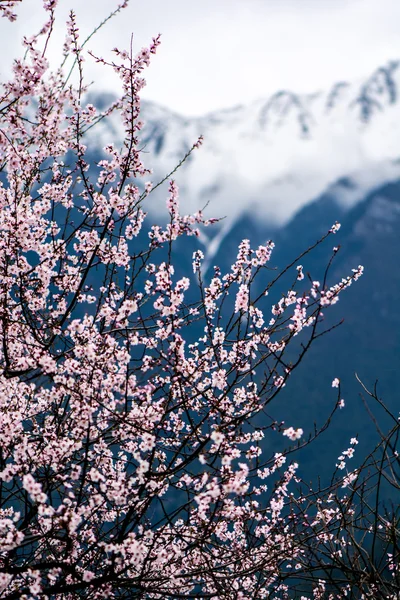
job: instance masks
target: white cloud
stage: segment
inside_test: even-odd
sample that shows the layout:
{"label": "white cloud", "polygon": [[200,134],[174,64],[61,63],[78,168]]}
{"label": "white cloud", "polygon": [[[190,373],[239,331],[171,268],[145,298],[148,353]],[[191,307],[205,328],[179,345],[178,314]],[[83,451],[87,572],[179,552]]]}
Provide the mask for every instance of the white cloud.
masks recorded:
{"label": "white cloud", "polygon": [[[397,32],[400,19],[400,2],[396,0],[204,0],[200,2],[184,0],[131,0],[129,7],[107,25],[88,46],[109,58],[113,46],[128,47],[132,32],[138,49],[149,42],[152,36],[161,31],[163,43],[146,76],[148,85],[143,95],[187,115],[200,114],[218,108],[251,101],[282,88],[302,92],[325,88],[335,81],[367,74],[380,64],[400,57],[400,37]],[[21,18],[15,25],[1,21],[0,50],[3,59],[1,78],[7,72],[13,56],[20,51],[18,41],[22,34],[29,34],[39,28],[43,14],[38,9],[39,1],[24,0],[20,8]],[[83,38],[117,5],[116,0],[60,0],[58,24],[55,32],[60,46],[64,37],[63,23],[70,8],[76,10]],[[96,66],[88,59],[86,66],[88,79],[96,79],[98,88],[113,88],[117,84],[114,75]]]}

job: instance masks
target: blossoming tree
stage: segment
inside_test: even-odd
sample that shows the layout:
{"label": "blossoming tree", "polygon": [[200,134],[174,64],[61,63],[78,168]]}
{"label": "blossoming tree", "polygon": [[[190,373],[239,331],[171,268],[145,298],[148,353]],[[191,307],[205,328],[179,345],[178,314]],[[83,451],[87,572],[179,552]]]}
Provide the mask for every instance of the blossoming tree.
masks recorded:
{"label": "blossoming tree", "polygon": [[[311,441],[295,423],[288,426],[268,418],[263,409],[278,395],[314,340],[323,333],[322,314],[363,273],[360,266],[332,287],[324,282],[307,281],[297,260],[286,270],[293,273],[293,286],[266,312],[266,294],[282,277],[268,268],[274,243],[252,249],[248,239],[242,242],[230,271],[222,274],[216,267],[210,281],[203,280],[201,250],[193,254],[193,273],[177,276],[172,259],[175,240],[198,235],[198,229],[213,224],[201,214],[181,215],[176,184],[171,179],[166,200],[169,222],[150,226],[144,207],[152,188],[140,154],[140,91],[144,84],[142,73],[159,45],[159,37],[138,53],[115,49],[115,62],[95,59],[118,74],[122,83],[122,97],[102,114],[85,101],[82,46],[74,14],[70,14],[64,48],[64,64],[72,55],[79,83],[72,87],[62,68],[50,73],[45,53],[54,23],[57,0],[44,0],[47,21],[38,35],[24,41],[26,57],[13,63],[13,78],[3,84],[0,101],[0,405],[0,597],[8,600],[20,598],[219,598],[230,599],[291,598],[310,583],[302,598],[351,597],[353,588],[375,598],[377,582],[334,579],[332,569],[345,570],[344,549],[339,557],[340,523],[354,515],[354,496],[339,497],[337,489],[356,489],[359,473],[345,470],[357,442],[356,438],[342,455],[337,481],[325,492],[296,492],[298,463],[289,462],[290,452]],[[120,114],[126,134],[122,148],[115,148],[111,139],[97,165],[88,164],[85,132],[113,112]],[[394,545],[386,563],[393,576],[385,578],[385,598],[396,598],[398,578]],[[289,442],[288,452],[263,453],[262,440],[272,430]],[[303,336],[295,360],[287,361],[286,351],[299,334]],[[4,15],[14,21],[13,2],[0,2]],[[262,293],[253,294],[255,280],[265,280]],[[339,227],[336,223],[318,244],[335,234]],[[323,567],[328,552],[330,571]],[[189,152],[201,145],[200,138]]]}

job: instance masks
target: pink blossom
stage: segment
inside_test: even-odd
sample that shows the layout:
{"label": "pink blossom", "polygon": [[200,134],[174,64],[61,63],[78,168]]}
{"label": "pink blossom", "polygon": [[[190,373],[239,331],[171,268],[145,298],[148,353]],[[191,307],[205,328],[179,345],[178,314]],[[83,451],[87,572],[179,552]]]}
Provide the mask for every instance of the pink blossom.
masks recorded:
{"label": "pink blossom", "polygon": [[289,427],[283,431],[283,435],[288,437],[291,441],[295,441],[301,438],[303,434],[303,429],[299,428],[295,429],[293,427]]}
{"label": "pink blossom", "polygon": [[335,222],[332,226],[330,230],[331,233],[336,234],[339,230],[341,226],[341,224],[337,222]]}
{"label": "pink blossom", "polygon": [[248,286],[245,284],[241,284],[237,293],[235,303],[235,312],[239,312],[241,310],[246,311],[248,310],[249,296]]}

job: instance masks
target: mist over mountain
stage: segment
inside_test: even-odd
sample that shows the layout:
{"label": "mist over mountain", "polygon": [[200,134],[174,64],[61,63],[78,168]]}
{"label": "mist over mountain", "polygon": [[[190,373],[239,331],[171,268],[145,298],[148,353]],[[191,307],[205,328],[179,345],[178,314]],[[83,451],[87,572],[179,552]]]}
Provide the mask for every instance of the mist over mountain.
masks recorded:
{"label": "mist over mountain", "polygon": [[[281,91],[266,99],[260,99],[247,106],[237,106],[196,118],[186,118],[152,102],[143,102],[142,117],[144,124],[140,137],[144,152],[148,154],[154,173],[151,180],[157,181],[173,170],[199,136],[204,135],[204,145],[179,170],[176,177],[180,187],[182,209],[186,212],[194,212],[209,202],[209,215],[225,218],[222,232],[213,244],[205,237],[205,248],[215,255],[218,245],[238,220],[245,215],[264,223],[266,228],[274,230],[286,225],[303,206],[328,193],[342,209],[349,210],[379,185],[400,178],[400,105],[398,98],[400,79],[400,62],[393,61],[375,70],[366,81],[336,83],[328,91],[299,96],[289,91]],[[111,139],[123,139],[123,130],[118,118],[112,117],[95,129],[93,144],[103,146]],[[165,189],[149,198],[147,210],[157,215],[164,210]],[[91,99],[97,104],[107,104],[107,97]]]}
{"label": "mist over mountain", "polygon": [[[365,81],[335,83],[328,91],[304,95],[283,91],[248,105],[210,113],[200,118],[185,118],[154,103],[143,102],[142,118],[145,123],[140,135],[145,164],[153,168],[152,181],[157,182],[175,167],[201,134],[205,144],[187,160],[174,176],[180,188],[182,212],[194,212],[208,203],[207,216],[225,217],[217,226],[207,229],[199,239],[187,243],[204,251],[208,270],[216,263],[225,271],[236,257],[238,242],[248,237],[254,247],[272,237],[277,246],[270,263],[281,269],[326,232],[335,220],[342,222],[342,229],[334,240],[342,247],[330,271],[329,283],[335,283],[361,263],[365,268],[365,276],[342,295],[340,302],[327,315],[327,325],[344,318],[344,324],[319,340],[284,391],[285,402],[278,396],[286,421],[309,431],[316,419],[320,424],[336,400],[330,385],[335,376],[341,379],[346,406],[342,418],[326,433],[319,452],[310,454],[308,459],[313,468],[320,468],[328,456],[331,463],[354,433],[360,432],[360,448],[367,448],[374,435],[374,428],[359,397],[361,389],[355,378],[355,372],[371,388],[377,378],[382,399],[398,414],[400,343],[400,237],[400,62],[394,61],[374,71]],[[98,148],[113,140],[123,140],[123,130],[115,116],[101,123],[91,136],[91,143]],[[304,259],[305,270],[315,279],[321,276],[332,249],[330,244]],[[166,183],[147,199],[146,210],[159,220],[165,213]],[[190,269],[191,247],[178,256],[183,268]],[[98,106],[110,104],[111,97],[90,98]]]}

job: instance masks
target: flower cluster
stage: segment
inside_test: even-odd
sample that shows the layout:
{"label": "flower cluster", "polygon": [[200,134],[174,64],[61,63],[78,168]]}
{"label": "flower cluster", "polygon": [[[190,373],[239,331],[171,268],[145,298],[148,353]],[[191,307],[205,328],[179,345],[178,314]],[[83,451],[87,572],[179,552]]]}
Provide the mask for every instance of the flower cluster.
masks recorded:
{"label": "flower cluster", "polygon": [[[288,463],[289,452],[273,452],[263,438],[278,431],[294,442],[302,438],[304,429],[284,426],[263,411],[286,384],[288,377],[319,334],[321,308],[333,304],[344,290],[363,273],[361,266],[339,284],[325,289],[315,280],[309,290],[297,289],[304,277],[301,265],[293,269],[295,284],[271,308],[267,296],[273,284],[268,267],[274,245],[270,240],[253,251],[249,240],[242,240],[234,263],[226,274],[216,267],[212,278],[203,282],[202,251],[194,250],[192,280],[174,264],[175,247],[190,235],[195,243],[200,228],[214,223],[199,211],[191,216],[180,214],[177,183],[170,180],[167,201],[169,222],[150,226],[143,205],[155,187],[147,180],[150,172],[141,161],[140,92],[144,86],[143,71],[159,46],[159,36],[138,52],[115,49],[116,63],[94,57],[119,75],[123,87],[120,99],[102,113],[85,101],[84,54],[74,13],[70,13],[64,50],[78,72],[78,88],[68,84],[68,74],[48,72],[46,52],[56,1],[46,0],[49,22],[36,37],[26,40],[27,57],[14,63],[14,78],[2,87],[0,153],[5,176],[0,185],[0,479],[4,502],[0,510],[0,594],[6,598],[118,598],[122,596],[150,598],[201,597],[247,600],[289,596],[283,577],[292,562],[299,573],[306,558],[305,544],[311,520],[293,512],[295,484],[300,483],[298,462]],[[91,165],[86,131],[118,110],[126,136],[121,151],[107,143],[102,159]],[[337,522],[339,511],[318,505],[312,525],[319,528],[315,537],[316,553],[328,540],[324,526]],[[301,331],[308,340],[288,360],[287,349]],[[321,580],[308,598],[323,597],[325,583]],[[353,455],[355,440],[339,458],[339,466]],[[350,472],[343,484],[356,481]],[[308,499],[300,494],[299,507]]]}

